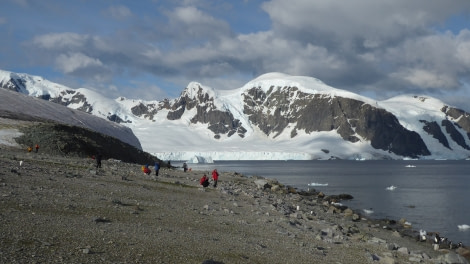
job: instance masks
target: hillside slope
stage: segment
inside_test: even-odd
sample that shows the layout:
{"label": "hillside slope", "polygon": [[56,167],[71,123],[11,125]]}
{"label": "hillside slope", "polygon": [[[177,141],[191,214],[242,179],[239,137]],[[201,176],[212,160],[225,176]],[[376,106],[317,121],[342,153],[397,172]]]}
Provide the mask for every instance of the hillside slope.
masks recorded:
{"label": "hillside slope", "polygon": [[53,103],[19,93],[10,91],[5,89],[0,89],[0,111],[7,112],[11,114],[25,115],[42,120],[48,120],[66,124],[90,129],[94,131],[114,137],[139,149],[142,149],[139,141],[130,128],[121,125],[89,114],[85,112],[72,109],[59,104]]}

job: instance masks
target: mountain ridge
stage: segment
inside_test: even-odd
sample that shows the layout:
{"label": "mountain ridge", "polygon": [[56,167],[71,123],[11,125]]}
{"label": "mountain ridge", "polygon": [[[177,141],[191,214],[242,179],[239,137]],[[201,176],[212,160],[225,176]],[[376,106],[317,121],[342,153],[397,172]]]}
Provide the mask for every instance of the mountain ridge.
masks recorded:
{"label": "mountain ridge", "polygon": [[99,116],[130,127],[142,144],[143,149],[164,159],[196,160],[251,159],[395,159],[410,158],[433,159],[464,159],[470,157],[470,115],[466,112],[448,105],[435,98],[425,96],[405,95],[379,101],[329,86],[312,77],[294,76],[278,73],[270,73],[259,76],[238,89],[220,91],[196,82],[189,83],[178,98],[159,101],[132,100],[122,97],[112,100],[88,89],[73,89],[46,81],[40,77],[24,77],[20,74],[7,75],[10,72],[0,71],[0,87],[36,96]]}

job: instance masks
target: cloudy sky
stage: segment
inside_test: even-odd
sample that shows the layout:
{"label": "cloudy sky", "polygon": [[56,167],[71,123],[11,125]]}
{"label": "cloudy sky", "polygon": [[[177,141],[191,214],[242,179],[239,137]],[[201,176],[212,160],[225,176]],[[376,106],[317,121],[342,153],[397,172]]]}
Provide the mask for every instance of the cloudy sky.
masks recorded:
{"label": "cloudy sky", "polygon": [[153,100],[177,97],[190,81],[196,81],[216,89],[235,89],[266,72],[278,72],[315,77],[332,86],[379,99],[407,93],[434,96],[470,112],[470,0],[269,0],[142,0],[138,1],[120,0],[2,0],[0,4],[0,69],[42,76],[47,79],[75,88],[86,87],[109,94],[113,98],[120,96]]}

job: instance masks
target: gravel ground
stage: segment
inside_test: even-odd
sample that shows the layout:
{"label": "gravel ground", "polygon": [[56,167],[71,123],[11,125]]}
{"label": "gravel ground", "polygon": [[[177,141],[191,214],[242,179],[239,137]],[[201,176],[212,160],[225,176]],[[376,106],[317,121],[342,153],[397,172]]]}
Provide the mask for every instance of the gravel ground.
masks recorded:
{"label": "gravel ground", "polygon": [[[464,256],[469,256],[468,249],[450,250],[446,249],[434,250],[430,242],[416,242],[416,231],[402,225],[399,221],[365,219],[350,209],[334,206],[334,202],[339,202],[341,197],[325,196],[320,193],[300,193],[272,180],[246,177],[233,172],[222,172],[217,187],[201,188],[198,181],[204,171],[184,172],[178,169],[161,169],[159,177],[144,175],[141,171],[141,165],[126,163],[116,160],[103,160],[103,168],[96,170],[94,160],[83,158],[57,156],[45,153],[29,153],[12,144],[2,144],[0,150],[0,263],[260,263],[468,263]],[[3,129],[12,129],[4,124]]]}

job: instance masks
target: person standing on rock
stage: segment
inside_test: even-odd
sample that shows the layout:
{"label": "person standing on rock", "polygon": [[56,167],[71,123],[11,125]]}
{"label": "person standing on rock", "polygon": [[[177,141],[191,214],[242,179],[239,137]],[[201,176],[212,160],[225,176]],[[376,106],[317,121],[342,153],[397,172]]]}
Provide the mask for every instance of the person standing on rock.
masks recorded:
{"label": "person standing on rock", "polygon": [[212,172],[212,178],[214,182],[214,183],[213,187],[217,187],[217,184],[219,175],[216,169],[215,168]]}
{"label": "person standing on rock", "polygon": [[158,161],[154,163],[156,164],[154,166],[155,172],[155,176],[159,176],[159,173],[160,165]]}
{"label": "person standing on rock", "polygon": [[187,164],[185,161],[183,164],[183,168],[184,172],[187,172],[188,168]]}
{"label": "person standing on rock", "polygon": [[37,143],[35,146],[35,152],[38,153],[39,146]]}
{"label": "person standing on rock", "polygon": [[209,179],[206,175],[205,173],[202,178],[200,180],[200,186],[201,184],[204,188],[208,186],[209,186]]}

